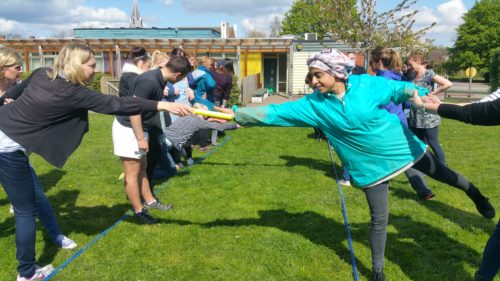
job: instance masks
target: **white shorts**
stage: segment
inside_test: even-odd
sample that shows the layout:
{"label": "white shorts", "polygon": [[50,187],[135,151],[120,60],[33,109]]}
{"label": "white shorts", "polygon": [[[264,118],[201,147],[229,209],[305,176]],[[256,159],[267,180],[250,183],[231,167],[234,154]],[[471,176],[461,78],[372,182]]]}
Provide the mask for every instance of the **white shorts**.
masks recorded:
{"label": "white shorts", "polygon": [[[115,119],[113,123],[112,130],[112,135],[114,150],[114,155],[121,157],[136,159],[140,159],[146,154],[142,151],[139,151],[137,140],[134,133],[132,129],[121,124]],[[144,131],[144,136],[147,141],[148,139],[148,133]]]}

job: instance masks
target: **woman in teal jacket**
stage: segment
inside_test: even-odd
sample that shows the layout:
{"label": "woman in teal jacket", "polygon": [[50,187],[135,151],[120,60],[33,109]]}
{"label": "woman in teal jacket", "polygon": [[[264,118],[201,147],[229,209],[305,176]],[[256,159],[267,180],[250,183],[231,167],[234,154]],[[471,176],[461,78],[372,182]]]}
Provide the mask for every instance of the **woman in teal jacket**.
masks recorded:
{"label": "woman in teal jacket", "polygon": [[[396,176],[412,166],[433,178],[462,190],[473,200],[479,212],[486,218],[493,218],[496,212],[488,201],[473,184],[467,181],[464,177],[448,168],[427,151],[427,146],[402,124],[396,115],[391,114],[382,107],[392,102],[399,104],[419,95],[427,95],[428,91],[411,83],[396,81],[368,75],[349,75],[354,65],[350,59],[335,49],[327,49],[309,58],[308,64],[316,91],[297,101],[254,108],[243,108],[235,110],[235,121],[242,125],[311,127],[316,127],[322,130],[331,142],[336,152],[351,175],[354,186],[362,188],[366,195],[370,210],[371,222],[370,238],[372,254],[373,280],[385,280],[383,271],[386,236],[386,227],[388,219],[388,180]],[[415,106],[423,108],[422,100],[415,98]]]}

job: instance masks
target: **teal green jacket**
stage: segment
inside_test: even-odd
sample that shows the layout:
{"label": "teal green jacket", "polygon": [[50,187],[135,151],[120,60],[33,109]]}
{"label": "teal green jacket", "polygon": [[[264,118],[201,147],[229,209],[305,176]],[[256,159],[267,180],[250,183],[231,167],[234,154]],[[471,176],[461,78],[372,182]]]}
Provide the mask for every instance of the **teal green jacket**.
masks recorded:
{"label": "teal green jacket", "polygon": [[421,157],[426,149],[426,145],[402,124],[396,115],[390,113],[382,107],[392,101],[397,104],[404,102],[413,96],[413,91],[418,90],[421,96],[428,94],[428,90],[417,86],[411,83],[398,81],[367,75],[354,75],[349,77],[346,84],[347,88],[343,101],[339,100],[334,94],[323,94],[315,92],[296,101],[254,108],[240,108],[235,113],[235,121],[242,125],[297,127],[316,127],[322,130],[327,136],[344,165],[351,175],[353,184],[358,187],[367,187],[377,183],[382,180],[396,175]]}

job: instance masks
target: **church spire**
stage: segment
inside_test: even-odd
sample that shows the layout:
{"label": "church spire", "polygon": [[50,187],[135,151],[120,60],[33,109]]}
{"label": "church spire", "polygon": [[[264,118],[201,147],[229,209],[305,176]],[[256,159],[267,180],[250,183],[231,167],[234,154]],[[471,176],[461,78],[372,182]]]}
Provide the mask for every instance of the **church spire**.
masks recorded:
{"label": "church spire", "polygon": [[130,28],[138,28],[136,27],[142,28],[143,26],[142,19],[140,15],[138,7],[137,0],[134,0],[133,5],[133,7],[130,20]]}

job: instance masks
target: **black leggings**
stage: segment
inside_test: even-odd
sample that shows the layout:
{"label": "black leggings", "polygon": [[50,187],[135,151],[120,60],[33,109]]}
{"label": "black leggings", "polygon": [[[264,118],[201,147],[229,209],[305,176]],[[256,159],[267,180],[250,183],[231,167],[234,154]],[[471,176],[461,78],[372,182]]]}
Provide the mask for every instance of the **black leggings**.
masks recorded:
{"label": "black leggings", "polygon": [[423,173],[436,180],[467,192],[471,183],[465,179],[462,175],[452,170],[442,162],[435,156],[428,151],[427,151],[423,157],[416,163],[414,164],[413,168],[422,172]]}
{"label": "black leggings", "polygon": [[[364,189],[365,194],[369,205],[371,221],[370,222],[370,243],[372,254],[372,265],[373,271],[381,271],[384,266],[384,256],[386,240],[386,228],[388,221],[388,183],[386,182],[370,187]],[[442,163],[430,152],[426,152],[425,154],[413,167],[434,179],[452,186],[465,191],[469,189],[470,183],[461,175],[455,172]]]}

